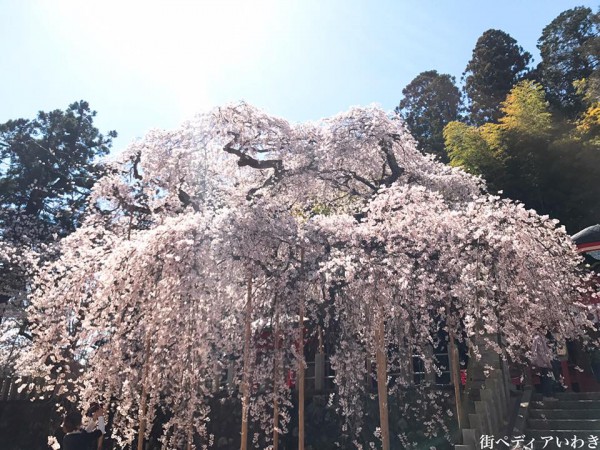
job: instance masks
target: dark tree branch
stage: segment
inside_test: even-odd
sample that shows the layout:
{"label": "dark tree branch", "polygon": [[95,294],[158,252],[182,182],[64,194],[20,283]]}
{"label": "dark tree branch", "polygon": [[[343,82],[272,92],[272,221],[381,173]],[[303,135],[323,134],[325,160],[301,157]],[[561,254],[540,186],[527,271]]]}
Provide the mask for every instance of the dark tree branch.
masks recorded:
{"label": "dark tree branch", "polygon": [[351,178],[365,185],[374,191],[377,191],[377,186],[365,178],[359,175],[352,171],[348,171],[347,173],[351,176]]}
{"label": "dark tree branch", "polygon": [[[128,200],[121,196],[117,187],[113,187],[112,193],[115,199],[119,202],[119,206],[131,213],[139,213],[148,215],[152,215],[152,210],[146,206],[137,205],[127,201]],[[155,212],[159,211],[163,208],[159,208]]]}
{"label": "dark tree branch", "polygon": [[191,198],[189,194],[180,188],[179,187],[178,193],[178,197],[181,202],[184,206],[184,207],[191,206],[195,212],[196,212],[200,211],[200,207],[197,202],[194,202]]}
{"label": "dark tree branch", "polygon": [[239,158],[237,163],[239,167],[243,167],[247,166],[253,168],[261,170],[273,169],[273,174],[265,180],[262,186],[250,189],[246,196],[248,200],[252,199],[255,194],[266,187],[274,185],[280,180],[285,171],[282,160],[280,159],[259,160],[250,156],[239,148],[233,148],[237,143],[239,134],[230,131],[229,134],[234,136],[234,139],[225,145],[222,149],[227,153],[235,155]]}
{"label": "dark tree branch", "polygon": [[283,171],[283,164],[280,159],[266,160],[258,160],[252,157],[245,153],[240,149],[233,148],[233,146],[236,142],[235,138],[234,140],[225,145],[223,149],[226,152],[238,156],[239,159],[237,164],[241,167],[248,166],[257,169],[274,169],[276,175]]}
{"label": "dark tree branch", "polygon": [[[400,167],[392,148],[392,143],[386,139],[381,139],[379,143],[385,157],[385,161],[382,173],[382,178],[380,182],[373,182],[353,171],[336,170],[326,171],[320,173],[334,173],[341,174],[344,180],[340,182],[339,180],[331,179],[329,180],[344,186],[348,189],[356,191],[347,184],[352,179],[368,187],[371,191],[376,192],[381,185],[389,186],[399,179],[404,172],[404,168]],[[282,177],[285,172],[282,159],[273,159],[261,160],[254,158],[243,151],[243,145],[238,142],[239,134],[234,132],[229,132],[234,138],[222,148],[224,151],[239,158],[237,162],[239,167],[249,167],[261,170],[272,169],[273,173],[261,186],[250,189],[246,198],[251,199],[259,191],[269,186],[275,185]],[[386,169],[388,165],[391,172],[389,176],[385,177]],[[401,137],[393,134],[391,138],[396,140]],[[261,151],[253,148],[254,151],[260,152]]]}
{"label": "dark tree branch", "polygon": [[139,174],[138,166],[141,160],[141,151],[138,151],[132,159],[132,165],[133,175],[135,179],[142,180],[142,177],[140,173]]}
{"label": "dark tree branch", "polygon": [[391,170],[391,174],[389,176],[382,180],[382,185],[389,186],[399,179],[404,172],[404,168],[400,167],[393,152],[391,143],[383,138],[379,144],[386,158],[387,163]]}

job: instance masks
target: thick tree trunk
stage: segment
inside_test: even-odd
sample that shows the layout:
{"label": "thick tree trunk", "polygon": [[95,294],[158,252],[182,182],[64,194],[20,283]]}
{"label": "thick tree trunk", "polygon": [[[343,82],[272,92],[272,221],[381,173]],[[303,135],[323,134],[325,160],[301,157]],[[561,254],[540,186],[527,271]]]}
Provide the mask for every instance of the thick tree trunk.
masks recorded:
{"label": "thick tree trunk", "polygon": [[147,389],[147,380],[149,369],[150,345],[150,338],[147,336],[145,351],[144,372],[142,376],[142,390],[139,414],[139,424],[138,437],[137,450],[144,450],[145,436],[146,431],[147,399],[148,394]]}
{"label": "thick tree trunk", "polygon": [[375,330],[376,358],[378,393],[382,447],[383,450],[390,450],[389,422],[388,415],[388,402],[387,379],[387,359],[385,341],[385,326],[383,317],[379,317]]}
{"label": "thick tree trunk", "polygon": [[242,390],[242,419],[241,442],[240,450],[247,450],[248,438],[248,413],[250,388],[249,383],[250,373],[250,355],[251,333],[252,307],[252,276],[249,275],[247,283],[247,298],[245,324],[244,352],[243,361]]}

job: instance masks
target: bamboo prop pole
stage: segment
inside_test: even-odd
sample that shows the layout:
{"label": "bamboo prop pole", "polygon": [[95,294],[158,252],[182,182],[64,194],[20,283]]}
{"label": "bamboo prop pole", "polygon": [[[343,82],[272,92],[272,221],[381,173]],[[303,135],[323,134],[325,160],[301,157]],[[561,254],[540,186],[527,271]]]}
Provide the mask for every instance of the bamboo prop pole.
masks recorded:
{"label": "bamboo prop pole", "polygon": [[[104,436],[103,434],[98,438],[96,448],[98,450],[102,450],[104,441]],[[106,424],[108,423],[108,415],[105,409],[104,410],[104,405],[101,405],[101,412],[102,412],[101,416],[103,416]],[[96,419],[96,426],[97,424],[97,420],[99,419]],[[110,396],[106,398],[110,398]],[[106,413],[106,417],[104,417],[105,415]],[[94,420],[93,417],[92,420]]]}
{"label": "bamboo prop pole", "polygon": [[385,343],[385,325],[382,317],[378,317],[375,332],[376,355],[377,375],[378,397],[379,402],[380,422],[382,446],[382,450],[390,450],[390,444],[389,426],[388,409],[387,374],[387,359]]}
{"label": "bamboo prop pole", "polygon": [[[299,332],[298,355],[298,362],[297,366],[298,376],[298,450],[304,450],[304,436],[305,432],[304,427],[305,423],[304,419],[305,415],[304,409],[305,393],[305,373],[303,357],[304,353],[304,315],[305,311],[304,296],[301,292],[300,296],[299,315]],[[300,255],[301,271],[303,270],[304,262],[304,248],[300,248]]]}
{"label": "bamboo prop pole", "polygon": [[278,450],[279,446],[279,408],[278,395],[279,371],[279,318],[277,305],[276,304],[275,318],[274,341],[274,345],[273,390],[273,450]]}
{"label": "bamboo prop pole", "polygon": [[[104,435],[102,435],[98,438],[97,445],[97,450],[102,450],[104,441]],[[104,419],[106,425],[108,422],[108,413],[103,404],[101,406],[102,412],[101,416],[102,415],[103,417],[106,413],[106,417]],[[110,395],[106,397],[106,398],[110,400],[111,396]],[[110,406],[110,401],[108,403]]]}
{"label": "bamboo prop pole", "polygon": [[147,406],[147,380],[149,369],[150,345],[150,338],[148,335],[146,339],[145,353],[144,372],[142,376],[142,388],[141,401],[139,415],[139,428],[138,435],[137,450],[144,450],[145,435],[147,423],[146,424]]}
{"label": "bamboo prop pole", "polygon": [[190,422],[187,428],[186,437],[186,450],[192,450],[195,448],[194,443],[194,428],[193,421],[194,411],[190,409],[189,413],[189,417],[188,419]]}
{"label": "bamboo prop pole", "polygon": [[462,397],[460,388],[461,382],[458,350],[455,341],[454,333],[450,330],[449,337],[450,361],[452,378],[454,389],[458,428],[461,429],[465,424],[462,406]]}
{"label": "bamboo prop pole", "polygon": [[317,328],[318,334],[318,352],[321,354],[325,353],[324,352],[323,335],[322,330],[320,324]]}
{"label": "bamboo prop pole", "polygon": [[247,284],[247,298],[245,324],[244,350],[243,361],[242,390],[242,420],[241,441],[240,450],[247,450],[248,440],[248,420],[249,398],[250,390],[249,381],[250,359],[251,328],[252,304],[252,276],[249,274]]}

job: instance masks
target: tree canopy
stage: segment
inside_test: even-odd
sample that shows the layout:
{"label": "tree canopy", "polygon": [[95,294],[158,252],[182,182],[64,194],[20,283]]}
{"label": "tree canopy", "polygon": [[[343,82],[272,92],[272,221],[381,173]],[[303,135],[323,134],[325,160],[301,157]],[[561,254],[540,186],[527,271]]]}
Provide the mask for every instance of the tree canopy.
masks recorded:
{"label": "tree canopy", "polygon": [[442,161],[447,162],[448,158],[444,148],[443,129],[449,122],[458,120],[461,101],[460,92],[456,86],[454,77],[446,74],[439,74],[434,70],[419,73],[402,91],[403,97],[395,111],[403,117],[412,134],[416,138],[421,151],[438,156]]}
{"label": "tree canopy", "polygon": [[463,74],[464,84],[464,91],[468,99],[469,120],[472,124],[481,125],[488,122],[495,122],[500,116],[500,105],[510,90],[525,74],[531,59],[531,55],[518,45],[516,40],[507,33],[501,30],[490,29],[484,32],[478,39],[469,62]]}
{"label": "tree canopy", "polygon": [[86,101],[72,103],[65,111],[57,110],[49,112],[40,111],[35,119],[15,119],[0,125],[0,208],[3,212],[0,218],[0,227],[5,238],[11,233],[15,235],[31,233],[31,229],[13,230],[11,226],[21,221],[10,221],[13,216],[22,216],[30,221],[40,239],[48,240],[54,232],[63,235],[74,230],[80,222],[82,214],[86,206],[86,199],[95,181],[100,175],[99,158],[107,154],[116,132],[110,131],[105,138],[93,124],[96,112],[91,110]]}
{"label": "tree canopy", "polygon": [[600,31],[600,13],[594,14],[590,8],[583,6],[564,11],[542,30],[542,34],[538,41],[538,46],[542,59],[538,67],[540,80],[546,89],[549,99],[556,108],[571,118],[583,111],[585,107],[575,85],[576,81],[589,78],[598,66],[599,62],[598,42]]}
{"label": "tree canopy", "polygon": [[[31,315],[36,325],[27,367],[53,373],[50,389],[58,388],[83,403],[98,399],[115,406],[113,431],[123,445],[147,434],[158,410],[170,416],[161,433],[169,449],[212,442],[206,430],[213,383],[225,354],[234,366],[237,394],[242,400],[242,424],[252,421],[260,425],[267,446],[289,421],[290,394],[279,375],[290,369],[302,373],[306,361],[292,342],[303,342],[304,317],[335,335],[335,349],[330,359],[335,373],[336,392],[332,402],[345,423],[339,438],[354,447],[365,416],[359,399],[365,396],[366,359],[376,354],[382,448],[391,448],[386,397],[398,394],[386,381],[394,358],[386,348],[416,349],[424,354],[441,327],[469,341],[476,357],[484,347],[516,359],[527,357],[532,329],[551,330],[557,337],[580,336],[589,323],[577,303],[580,293],[579,257],[563,228],[522,206],[487,194],[477,178],[421,155],[402,121],[375,108],[357,108],[317,123],[293,124],[241,103],[216,109],[170,132],[153,132],[129,148],[94,188],[90,213],[83,226],[62,241],[62,257],[39,273]],[[252,338],[277,329],[283,340],[267,346]],[[132,226],[140,210],[146,215],[143,226]],[[428,371],[436,368],[435,358],[423,356]],[[71,368],[78,365],[84,372],[79,378]],[[498,334],[508,344],[499,348]],[[248,438],[243,424],[241,438]]]}
{"label": "tree canopy", "polygon": [[[552,113],[541,85],[531,81],[523,81],[515,86],[502,104],[498,123],[474,127],[457,122],[449,123],[444,132],[448,152],[452,165],[462,167],[471,173],[483,176],[493,190],[503,190],[508,197],[518,199],[541,213],[561,218],[572,233],[596,221],[600,205],[600,192],[595,179],[596,169],[600,163],[597,144],[558,120]],[[579,125],[593,133],[594,120],[590,116],[589,123]]]}
{"label": "tree canopy", "polygon": [[25,332],[27,322],[20,317],[25,301],[34,255],[43,255],[44,259],[51,259],[54,254],[51,243],[73,231],[80,225],[87,206],[87,199],[95,182],[103,173],[100,158],[108,153],[113,139],[117,134],[113,131],[108,132],[105,138],[93,124],[96,112],[91,110],[87,102],[80,101],[71,104],[66,110],[40,111],[35,119],[15,119],[0,125],[0,304],[10,304],[11,314],[0,314],[0,346],[4,361],[3,370],[10,370],[16,342]]}
{"label": "tree canopy", "polygon": [[421,73],[407,88],[409,96],[402,99],[402,114],[423,151],[427,151],[426,144],[436,148],[435,153],[447,156],[451,164],[483,177],[492,191],[502,191],[504,196],[524,202],[526,206],[551,215],[562,221],[572,233],[598,222],[598,191],[593,168],[597,166],[600,141],[600,68],[598,61],[600,50],[600,14],[587,7],[578,7],[562,12],[544,28],[537,43],[542,59],[535,69],[527,70],[532,56],[522,49],[510,35],[500,30],[487,30],[478,40],[463,76],[466,114],[447,123],[442,134],[445,146],[431,143],[432,136],[440,137],[436,126],[441,123],[438,104],[424,100],[432,98],[425,87],[435,71]]}

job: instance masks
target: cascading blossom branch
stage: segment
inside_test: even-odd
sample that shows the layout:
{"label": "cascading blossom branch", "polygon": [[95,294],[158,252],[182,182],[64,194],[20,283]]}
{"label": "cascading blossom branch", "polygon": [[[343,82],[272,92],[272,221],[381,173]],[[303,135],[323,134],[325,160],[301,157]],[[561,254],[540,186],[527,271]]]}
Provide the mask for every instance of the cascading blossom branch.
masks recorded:
{"label": "cascading blossom branch", "polygon": [[426,371],[440,371],[436,359],[426,356],[440,328],[466,341],[474,356],[480,356],[480,345],[514,361],[523,360],[530,348],[532,333],[550,331],[559,339],[583,337],[590,324],[582,307],[572,301],[580,296],[581,277],[576,268],[580,261],[568,236],[552,221],[509,201],[483,195],[462,203],[447,199],[440,193],[422,186],[395,184],[382,190],[372,200],[359,221],[347,216],[319,218],[314,225],[317,235],[327,235],[331,247],[329,260],[321,266],[327,285],[336,292],[333,297],[338,322],[344,337],[333,360],[340,394],[340,410],[352,424],[360,420],[361,411],[353,407],[365,392],[365,361],[377,355],[378,377],[385,385],[389,370],[388,348],[409,349],[422,356]]}
{"label": "cascading blossom branch", "polygon": [[[401,120],[376,108],[357,108],[317,123],[291,124],[243,103],[215,109],[170,132],[154,131],[124,152],[94,189],[85,225],[61,242],[62,257],[42,270],[35,281],[30,319],[34,324],[34,344],[29,357],[37,360],[50,381],[82,403],[102,399],[114,413],[113,433],[123,445],[148,436],[160,411],[170,418],[163,424],[162,439],[167,448],[194,448],[210,446],[215,437],[208,435],[209,403],[225,360],[233,361],[235,390],[229,392],[242,400],[243,420],[259,422],[265,435],[254,443],[276,449],[289,420],[290,394],[282,379],[287,370],[301,370],[306,363],[299,346],[306,318],[337,339],[332,361],[336,375],[336,407],[347,423],[361,426],[367,360],[376,359],[380,423],[377,433],[384,449],[389,449],[388,395],[395,395],[387,379],[403,357],[416,350],[422,354],[427,371],[440,371],[429,351],[440,329],[467,343],[476,357],[485,347],[515,361],[527,354],[532,330],[552,331],[558,338],[582,336],[589,323],[578,300],[581,287],[578,257],[567,235],[555,222],[517,204],[488,195],[481,180],[420,154]],[[242,426],[243,449],[249,428]]]}

